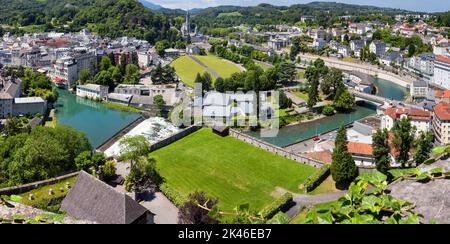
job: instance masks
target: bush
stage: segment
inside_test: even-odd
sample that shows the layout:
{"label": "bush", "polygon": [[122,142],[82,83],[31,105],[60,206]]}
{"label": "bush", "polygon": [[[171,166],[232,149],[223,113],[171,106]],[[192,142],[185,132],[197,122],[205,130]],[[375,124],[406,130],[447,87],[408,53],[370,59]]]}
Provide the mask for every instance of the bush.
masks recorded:
{"label": "bush", "polygon": [[176,207],[180,208],[185,204],[183,203],[187,202],[187,198],[183,196],[177,192],[173,190],[165,183],[160,186],[161,193],[162,192]]}
{"label": "bush", "polygon": [[304,186],[305,192],[310,192],[316,188],[319,185],[330,175],[330,171],[331,165],[325,165],[322,167],[315,173],[305,180]]}
{"label": "bush", "polygon": [[291,193],[285,193],[285,194],[268,205],[260,212],[261,217],[265,219],[270,219],[276,215],[277,213],[287,211],[291,206],[292,208],[293,201],[293,197]]}
{"label": "bush", "polygon": [[112,161],[108,161],[104,164],[103,168],[103,172],[105,181],[108,181],[113,180],[116,174],[116,170],[115,163]]}
{"label": "bush", "polygon": [[49,198],[45,198],[37,202],[32,204],[32,207],[40,209],[46,211],[54,213],[58,213],[58,214],[62,213],[60,210],[61,205],[63,200],[64,200],[65,196],[59,196],[61,197]]}
{"label": "bush", "polygon": [[333,107],[331,106],[325,106],[322,111],[322,114],[328,116],[334,115],[335,111]]}

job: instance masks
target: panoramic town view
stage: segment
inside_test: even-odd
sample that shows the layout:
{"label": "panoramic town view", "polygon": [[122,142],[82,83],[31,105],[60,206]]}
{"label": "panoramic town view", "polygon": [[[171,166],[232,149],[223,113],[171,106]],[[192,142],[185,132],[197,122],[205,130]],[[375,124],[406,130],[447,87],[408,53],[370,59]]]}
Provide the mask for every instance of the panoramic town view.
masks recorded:
{"label": "panoramic town view", "polygon": [[[343,0],[313,2],[279,0],[269,1],[87,0],[0,0],[0,224],[450,224],[450,2],[438,0],[385,1]],[[186,229],[184,238],[197,237]]]}

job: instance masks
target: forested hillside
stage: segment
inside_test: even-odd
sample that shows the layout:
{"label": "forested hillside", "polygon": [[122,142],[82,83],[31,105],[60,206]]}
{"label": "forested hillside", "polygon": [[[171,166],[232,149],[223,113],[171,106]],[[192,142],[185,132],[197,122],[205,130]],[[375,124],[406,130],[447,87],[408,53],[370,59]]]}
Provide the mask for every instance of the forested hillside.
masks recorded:
{"label": "forested hillside", "polygon": [[166,39],[173,43],[177,38],[177,30],[170,30],[170,21],[168,16],[160,13],[155,13],[144,7],[138,0],[31,0],[0,0],[0,22],[4,29],[10,29],[16,32],[24,32],[31,27],[45,31],[55,30],[62,31],[78,31],[83,28],[87,27],[91,30],[103,36],[117,37],[126,35],[148,40],[153,43],[159,40]]}

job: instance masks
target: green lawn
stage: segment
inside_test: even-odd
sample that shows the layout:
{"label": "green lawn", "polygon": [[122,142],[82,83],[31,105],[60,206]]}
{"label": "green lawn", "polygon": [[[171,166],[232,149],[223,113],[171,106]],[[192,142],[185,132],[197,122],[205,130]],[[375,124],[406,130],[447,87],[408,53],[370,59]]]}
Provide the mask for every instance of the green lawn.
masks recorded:
{"label": "green lawn", "polygon": [[432,150],[432,155],[435,156],[439,155],[440,154],[444,153],[447,147],[448,146],[440,146],[438,147],[437,147],[433,149]]}
{"label": "green lawn", "polygon": [[306,102],[308,101],[309,97],[307,93],[305,92],[295,91],[290,92],[293,93],[293,94]]}
{"label": "green lawn", "polygon": [[315,195],[325,193],[333,192],[337,192],[341,191],[337,189],[335,183],[335,181],[333,180],[331,175],[326,179],[315,189],[308,194]]}
{"label": "green lawn", "polygon": [[219,74],[222,78],[227,78],[231,77],[232,74],[241,72],[241,71],[238,66],[232,63],[222,59],[214,55],[208,54],[210,55],[204,56],[196,56],[196,59],[197,58],[207,66]]}
{"label": "green lawn", "polygon": [[195,79],[198,73],[202,74],[208,71],[203,67],[197,63],[188,56],[182,56],[172,62],[171,66],[174,68],[177,74],[180,78],[182,82],[189,86],[193,87]]}
{"label": "green lawn", "polygon": [[[45,199],[49,199],[56,198],[62,196],[64,196],[70,191],[66,189],[66,182],[70,182],[69,183],[71,187],[73,186],[75,182],[77,177],[75,176],[62,181],[58,183],[42,187],[36,189],[19,195],[22,199],[21,203],[26,205],[30,205],[30,206],[36,203]],[[28,200],[29,194],[33,194],[34,198],[33,200]],[[53,195],[49,195],[49,189],[52,188],[54,193]],[[63,192],[60,191],[60,187],[63,187]]]}
{"label": "green lawn", "polygon": [[175,143],[156,151],[150,155],[156,159],[159,172],[165,179],[168,187],[184,196],[197,191],[203,191],[209,195],[219,199],[219,208],[230,211],[240,204],[249,203],[252,209],[260,210],[275,199],[271,195],[277,186],[296,193],[302,193],[298,186],[304,182],[309,176],[315,172],[314,168],[275,155],[231,137],[222,138],[212,133],[210,129],[203,129],[190,135]]}

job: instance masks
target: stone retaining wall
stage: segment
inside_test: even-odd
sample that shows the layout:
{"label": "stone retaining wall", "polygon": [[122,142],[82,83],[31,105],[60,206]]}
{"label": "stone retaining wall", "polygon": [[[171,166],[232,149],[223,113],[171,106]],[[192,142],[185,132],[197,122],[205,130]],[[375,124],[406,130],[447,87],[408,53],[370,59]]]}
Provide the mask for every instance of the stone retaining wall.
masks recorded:
{"label": "stone retaining wall", "polygon": [[202,128],[202,126],[191,126],[173,135],[155,143],[151,145],[150,149],[151,151],[155,151],[166,146],[171,144],[195,132]]}
{"label": "stone retaining wall", "polygon": [[35,182],[19,186],[17,186],[5,188],[0,189],[0,195],[17,195],[45,186],[54,184],[60,182],[78,175],[79,173],[80,172],[76,172],[68,174],[59,177],[53,178],[47,180]]}
{"label": "stone retaining wall", "polygon": [[257,139],[245,134],[233,129],[230,129],[230,136],[250,144],[256,147],[260,148],[277,155],[296,161],[300,163],[312,166],[316,168],[319,168],[326,164],[322,162],[314,159],[313,159],[300,155],[290,152],[282,148],[278,147],[263,141]]}

